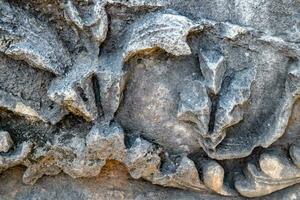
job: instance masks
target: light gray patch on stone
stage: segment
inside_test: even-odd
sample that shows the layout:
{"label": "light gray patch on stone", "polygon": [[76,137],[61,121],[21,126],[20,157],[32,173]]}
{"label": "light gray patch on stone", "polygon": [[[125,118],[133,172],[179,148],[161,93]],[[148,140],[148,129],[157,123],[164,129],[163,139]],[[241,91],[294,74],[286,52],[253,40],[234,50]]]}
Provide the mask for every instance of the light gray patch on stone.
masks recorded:
{"label": "light gray patch on stone", "polygon": [[70,63],[68,51],[63,46],[55,34],[49,30],[47,26],[26,12],[16,7],[12,6],[5,1],[1,0],[0,15],[0,52],[1,52],[18,60],[23,60],[35,67],[49,71],[55,74],[60,75],[64,73],[65,69]]}
{"label": "light gray patch on stone", "polygon": [[160,166],[161,159],[159,155],[161,152],[163,150],[157,147],[145,140],[141,138],[137,138],[132,145],[127,151],[124,163],[125,163],[128,169],[131,176],[136,179],[149,177],[150,176],[158,171]]}
{"label": "light gray patch on stone", "polygon": [[6,131],[0,131],[0,152],[4,152],[5,153],[9,151],[12,147],[14,144],[11,138],[9,133]]}
{"label": "light gray patch on stone", "polygon": [[178,108],[177,115],[178,119],[183,121],[195,123],[197,126],[199,133],[204,136],[207,135],[210,116],[211,108],[211,102],[207,93],[207,89],[204,85],[204,83],[199,80],[195,80],[188,78],[185,83],[180,94],[180,99],[178,104]]}
{"label": "light gray patch on stone", "polygon": [[200,67],[208,88],[213,94],[218,94],[221,88],[222,83],[224,74],[226,69],[225,63],[225,59],[218,51],[214,50],[200,50],[200,54],[199,52],[200,58]]}

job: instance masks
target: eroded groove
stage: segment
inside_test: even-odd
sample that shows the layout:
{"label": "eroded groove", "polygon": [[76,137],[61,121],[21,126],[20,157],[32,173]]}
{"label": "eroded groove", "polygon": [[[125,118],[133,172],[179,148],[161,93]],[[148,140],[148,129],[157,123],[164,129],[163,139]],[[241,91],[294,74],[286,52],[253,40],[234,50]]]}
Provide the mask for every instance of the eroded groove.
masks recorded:
{"label": "eroded groove", "polygon": [[212,106],[211,104],[211,110],[210,117],[209,121],[208,130],[209,133],[213,133],[215,124],[215,120],[218,104],[219,100],[219,96],[217,93],[217,95],[210,93],[212,94],[209,94]]}
{"label": "eroded groove", "polygon": [[98,118],[99,119],[101,119],[103,116],[104,115],[102,106],[101,101],[100,91],[100,87],[98,79],[96,76],[97,75],[93,75],[91,79],[93,90],[95,98],[95,103],[97,108]]}

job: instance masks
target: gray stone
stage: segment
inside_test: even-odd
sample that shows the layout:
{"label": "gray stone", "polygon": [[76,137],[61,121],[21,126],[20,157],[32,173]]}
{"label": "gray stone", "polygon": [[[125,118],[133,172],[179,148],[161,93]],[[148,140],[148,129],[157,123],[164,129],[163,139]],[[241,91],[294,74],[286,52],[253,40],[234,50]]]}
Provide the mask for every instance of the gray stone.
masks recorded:
{"label": "gray stone", "polygon": [[218,155],[214,155],[214,153],[212,153],[218,144],[222,142],[226,134],[226,128],[230,127],[240,122],[243,118],[243,114],[242,107],[246,102],[249,99],[251,90],[251,86],[255,78],[255,69],[245,69],[235,74],[227,89],[221,93],[218,101],[217,108],[215,115],[215,120],[214,124],[213,131],[209,136],[209,140],[204,140],[203,147],[210,156],[214,158],[218,158]]}
{"label": "gray stone", "polygon": [[221,88],[221,86],[226,68],[224,61],[224,57],[214,50],[200,50],[200,68],[209,89],[213,94],[218,94]]}
{"label": "gray stone", "polygon": [[1,40],[0,50],[1,52],[18,60],[23,60],[36,67],[47,70],[56,74],[62,74],[69,63],[68,53],[57,38],[55,34],[48,29],[46,24],[41,23],[40,21],[33,17],[32,17],[22,10],[12,6],[1,0],[1,17],[0,22],[1,34],[0,42]]}
{"label": "gray stone", "polygon": [[191,0],[137,0],[37,1],[0,0],[0,173],[0,199],[11,199],[241,199],[260,196],[264,199],[297,199],[300,180],[299,131],[300,95],[300,35],[299,0],[267,1]]}
{"label": "gray stone", "polygon": [[[239,193],[240,193],[244,196],[250,197],[254,197],[266,195],[281,189],[300,182],[300,178],[299,177],[300,173],[300,169],[296,166],[289,160],[287,156],[277,150],[269,152],[267,152],[261,155],[259,161],[259,165],[260,171],[256,166],[248,163],[244,178],[239,177],[235,183],[235,186]],[[295,154],[294,149],[290,150]]]}
{"label": "gray stone", "polygon": [[192,122],[196,124],[199,130],[200,134],[206,136],[208,129],[210,115],[211,109],[211,102],[208,96],[206,89],[204,85],[201,81],[197,80],[187,79],[185,84],[180,93],[180,99],[178,105],[178,107],[177,116],[179,120]]}
{"label": "gray stone", "polygon": [[11,138],[9,133],[6,131],[0,131],[0,152],[8,152],[12,147],[14,143],[13,142]]}
{"label": "gray stone", "polygon": [[19,145],[15,151],[9,154],[0,156],[0,171],[3,172],[3,171],[15,166],[19,165],[26,164],[28,155],[29,155],[32,149],[32,143],[26,142],[25,142],[20,145]]}
{"label": "gray stone", "polygon": [[191,54],[191,50],[186,41],[187,34],[193,30],[200,29],[200,26],[195,23],[187,18],[186,17],[171,13],[154,13],[146,16],[141,20],[136,22],[132,28],[132,33],[128,35],[128,41],[124,51],[124,60],[127,61],[131,57],[141,51],[144,53],[151,53],[152,49],[160,48],[176,56],[183,55],[187,55]]}
{"label": "gray stone", "polygon": [[146,179],[151,181],[152,183],[170,187],[174,187],[184,189],[188,189],[196,191],[203,191],[207,190],[206,188],[200,179],[199,176],[197,169],[195,165],[192,160],[191,160],[185,156],[178,158],[175,162],[171,160],[168,159],[170,159],[167,154],[166,157],[167,162],[161,164],[164,166],[162,167],[161,171],[157,171],[157,172],[150,176],[146,177]]}
{"label": "gray stone", "polygon": [[145,178],[150,176],[158,171],[160,166],[161,159],[159,155],[161,153],[161,149],[160,149],[156,147],[152,144],[141,138],[137,138],[132,145],[128,150],[126,155],[125,162],[130,174],[133,178],[137,179],[145,177]]}
{"label": "gray stone", "polygon": [[203,175],[203,181],[206,186],[215,192],[225,196],[233,196],[237,195],[237,193],[227,185],[224,184],[224,170],[222,166],[215,161],[211,160],[209,160],[204,162],[203,162],[201,167]]}

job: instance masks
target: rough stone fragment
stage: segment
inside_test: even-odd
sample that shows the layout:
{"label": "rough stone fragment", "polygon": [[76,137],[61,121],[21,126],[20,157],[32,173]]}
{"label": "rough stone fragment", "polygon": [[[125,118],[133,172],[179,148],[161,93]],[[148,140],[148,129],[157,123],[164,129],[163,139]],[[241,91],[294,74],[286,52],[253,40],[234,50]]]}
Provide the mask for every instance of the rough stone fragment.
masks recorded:
{"label": "rough stone fragment", "polygon": [[49,110],[38,111],[27,103],[22,99],[16,96],[14,96],[0,89],[0,107],[24,116],[28,119],[35,120],[41,120],[45,122],[49,122],[53,124],[54,124],[61,120],[61,119],[68,113],[58,106],[55,106],[56,108],[49,111]]}
{"label": "rough stone fragment", "polygon": [[115,160],[122,161],[124,160],[125,154],[124,133],[122,128],[116,123],[112,123],[110,124],[99,124],[95,125],[87,136],[86,138],[86,142],[88,157],[90,158],[104,160],[111,159]]}
{"label": "rough stone fragment", "polygon": [[49,176],[53,176],[59,174],[62,170],[57,165],[56,159],[53,156],[49,155],[43,155],[43,157],[36,163],[32,163],[29,165],[28,165],[26,170],[23,175],[22,179],[23,183],[31,185],[35,184],[38,179],[45,175]]}
{"label": "rough stone fragment", "polygon": [[267,34],[266,35],[262,35],[259,39],[259,40],[272,46],[280,51],[285,53],[286,54],[290,57],[294,57],[299,58],[300,56],[300,48],[299,44],[298,44],[291,42],[286,41],[283,39],[279,37],[271,36]]}
{"label": "rough stone fragment", "polygon": [[94,5],[92,7],[89,11],[90,16],[91,17],[82,19],[77,9],[73,4],[72,0],[68,0],[65,4],[65,16],[69,18],[67,20],[71,22],[77,26],[80,30],[88,29],[90,30],[93,40],[97,42],[98,46],[99,45],[105,40],[107,34],[108,28],[108,17],[105,10],[105,5],[104,1],[93,1]]}
{"label": "rough stone fragment", "polygon": [[178,119],[184,121],[189,121],[196,124],[201,135],[206,135],[208,131],[208,126],[210,117],[211,107],[211,102],[209,98],[207,93],[206,88],[202,82],[198,80],[187,79],[182,90],[182,92],[180,92],[180,97],[177,114]]}
{"label": "rough stone fragment", "polygon": [[0,152],[8,152],[11,148],[13,145],[14,144],[11,138],[9,133],[6,131],[0,131]]}
{"label": "rough stone fragment", "polygon": [[169,187],[174,187],[184,189],[188,189],[198,191],[202,191],[206,190],[206,188],[199,178],[199,175],[197,170],[193,161],[186,157],[187,156],[182,156],[175,162],[168,160],[169,158],[167,157],[167,162],[164,163],[162,168],[161,171],[158,171],[151,176],[145,178],[150,181],[154,184],[156,184]]}
{"label": "rough stone fragment", "polygon": [[12,167],[23,164],[27,161],[26,160],[32,149],[33,145],[31,142],[24,142],[18,146],[14,152],[3,155],[0,156],[0,172],[2,172]]}
{"label": "rough stone fragment", "polygon": [[66,67],[70,64],[69,55],[55,34],[44,24],[24,11],[11,5],[3,0],[0,0],[0,51],[1,52],[18,60],[23,60],[35,67],[49,71],[58,75],[63,73]]}
{"label": "rough stone fragment", "polygon": [[231,196],[236,195],[236,192],[232,189],[228,187],[228,186],[224,184],[224,175],[225,173],[223,167],[215,161],[213,160],[203,160],[203,161],[201,164],[201,168],[203,176],[203,181],[205,185],[205,186],[219,194],[226,196]]}
{"label": "rough stone fragment", "polygon": [[48,145],[47,149],[39,148],[34,152],[33,157],[35,158],[33,162],[26,165],[27,169],[24,174],[23,181],[28,184],[34,184],[36,180],[45,175],[54,175],[62,171],[74,178],[85,177],[92,177],[98,175],[108,159],[123,161],[125,156],[125,148],[123,131],[120,126],[115,123],[110,124],[98,124],[94,126],[88,135],[84,138],[73,136],[69,140],[65,141],[62,140],[63,135],[54,140],[53,144]]}
{"label": "rough stone fragment", "polygon": [[224,23],[222,23],[222,36],[226,38],[231,40],[235,40],[242,36],[250,33],[254,31],[252,28],[244,27],[226,22]]}
{"label": "rough stone fragment", "polygon": [[66,108],[71,112],[76,115],[84,117],[87,121],[92,121],[98,118],[98,110],[96,106],[95,97],[92,82],[92,77],[95,70],[95,57],[87,54],[81,54],[78,58],[70,72],[67,73],[64,77],[55,79],[52,83],[48,91],[48,95],[50,99]]}
{"label": "rough stone fragment", "polygon": [[27,183],[32,184],[40,177],[45,174],[53,174],[58,173],[59,169],[74,178],[95,176],[100,173],[101,167],[105,165],[105,160],[91,160],[86,157],[85,139],[78,137],[72,137],[65,141],[60,140],[64,135],[58,137],[54,138],[53,144],[46,145],[47,148],[37,148],[32,156],[34,158],[31,163],[27,164],[27,169],[24,175],[23,179]]}
{"label": "rough stone fragment", "polygon": [[158,155],[161,153],[161,149],[160,149],[156,147],[152,144],[145,140],[141,138],[137,138],[132,145],[127,151],[126,156],[124,163],[125,163],[128,169],[131,176],[136,179],[149,177],[150,176],[158,171],[161,160],[160,156]]}

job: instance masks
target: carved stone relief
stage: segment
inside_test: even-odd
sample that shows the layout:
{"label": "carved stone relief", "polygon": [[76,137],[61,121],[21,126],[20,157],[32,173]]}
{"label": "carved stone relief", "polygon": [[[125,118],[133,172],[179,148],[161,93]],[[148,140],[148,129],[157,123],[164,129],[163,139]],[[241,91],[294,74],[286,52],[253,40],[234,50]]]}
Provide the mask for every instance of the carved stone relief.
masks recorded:
{"label": "carved stone relief", "polygon": [[235,196],[255,197],[269,194],[300,182],[300,147],[298,143],[300,127],[297,127],[300,112],[296,109],[300,95],[300,55],[299,16],[294,18],[299,24],[282,36],[257,26],[250,14],[240,19],[254,24],[228,22],[217,18],[186,14],[185,9],[198,10],[192,6],[202,4],[190,0],[190,7],[179,8],[180,3],[165,1],[130,0],[44,1],[34,0],[27,2],[0,0],[0,101],[0,172],[21,165],[25,167],[23,183],[32,185],[45,175],[54,176],[62,172],[74,178],[96,177],[110,160],[121,162],[133,179],[145,180],[156,185],[225,196]]}

